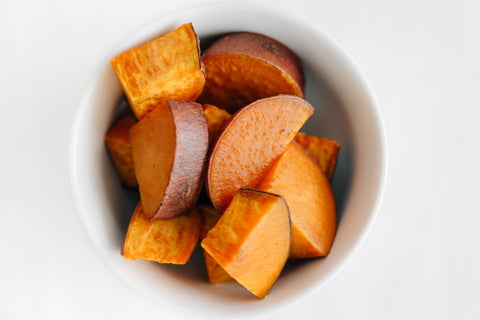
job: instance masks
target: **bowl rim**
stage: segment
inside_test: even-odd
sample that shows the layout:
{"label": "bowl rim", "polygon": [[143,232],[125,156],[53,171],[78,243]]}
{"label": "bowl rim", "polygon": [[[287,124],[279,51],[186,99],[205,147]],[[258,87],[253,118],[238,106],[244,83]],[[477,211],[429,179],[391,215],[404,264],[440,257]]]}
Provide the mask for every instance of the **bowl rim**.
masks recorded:
{"label": "bowl rim", "polygon": [[[142,23],[119,42],[108,53],[105,57],[111,57],[118,50],[135,42],[137,38],[150,29],[152,25],[158,24],[158,20],[167,17],[179,16],[188,12],[210,9],[231,11],[236,10],[248,10],[261,13],[266,11],[271,16],[294,23],[304,29],[309,29],[323,40],[330,48],[358,81],[367,97],[374,115],[379,139],[380,161],[381,165],[375,199],[365,224],[357,239],[344,256],[336,263],[336,267],[329,271],[326,276],[293,297],[289,298],[279,305],[273,305],[260,309],[255,309],[255,315],[265,315],[298,303],[308,298],[336,276],[353,258],[371,231],[378,216],[385,192],[387,182],[388,164],[388,151],[387,134],[382,114],[375,95],[370,84],[354,60],[340,44],[311,21],[307,21],[293,14],[272,6],[236,2],[226,3],[213,1],[201,4],[182,6],[174,10],[160,15],[146,22]],[[82,115],[86,112],[86,104],[89,94],[96,86],[102,73],[103,62],[109,59],[105,58],[95,65],[93,74],[89,77],[83,89],[81,98],[76,108],[70,132],[68,154],[68,174],[70,190],[72,196],[77,217],[80,221],[86,237],[106,267],[126,286],[151,301],[151,299],[124,280],[109,264],[106,258],[102,255],[92,227],[83,213],[85,209],[79,188],[78,176],[76,172],[77,165],[77,151],[75,143],[81,134],[80,127]],[[252,316],[252,313],[243,313],[235,316]],[[187,315],[197,315],[187,311]]]}

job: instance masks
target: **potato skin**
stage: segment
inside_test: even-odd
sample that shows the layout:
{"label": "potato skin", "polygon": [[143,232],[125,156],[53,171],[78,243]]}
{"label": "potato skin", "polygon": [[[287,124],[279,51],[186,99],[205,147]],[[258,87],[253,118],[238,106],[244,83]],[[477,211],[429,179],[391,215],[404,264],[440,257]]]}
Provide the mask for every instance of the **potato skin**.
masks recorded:
{"label": "potato skin", "polygon": [[152,218],[152,220],[174,217],[185,213],[195,206],[203,184],[203,179],[208,147],[208,133],[207,122],[203,112],[203,107],[197,103],[178,100],[166,100],[172,112],[175,124],[176,132],[176,143],[175,156],[169,182],[165,192],[165,196],[157,212]]}
{"label": "potato skin", "polygon": [[239,32],[226,35],[214,42],[205,52],[202,58],[207,78],[203,91],[198,101],[204,104],[213,104],[233,114],[241,108],[258,99],[284,94],[304,97],[304,76],[301,61],[292,50],[276,40],[261,34],[246,32]]}
{"label": "potato skin", "polygon": [[194,205],[200,193],[203,182],[204,170],[208,148],[208,133],[207,124],[202,105],[194,102],[167,99],[164,104],[159,105],[144,118],[131,128],[129,136],[132,144],[132,153],[135,172],[138,181],[143,210],[151,220],[171,218],[187,213]]}
{"label": "potato skin", "polygon": [[215,55],[227,53],[243,54],[257,58],[268,62],[289,75],[297,84],[303,95],[304,81],[304,77],[302,64],[298,56],[289,48],[282,43],[274,39],[262,34],[250,32],[235,32],[227,35],[219,39],[204,52],[203,58]]}

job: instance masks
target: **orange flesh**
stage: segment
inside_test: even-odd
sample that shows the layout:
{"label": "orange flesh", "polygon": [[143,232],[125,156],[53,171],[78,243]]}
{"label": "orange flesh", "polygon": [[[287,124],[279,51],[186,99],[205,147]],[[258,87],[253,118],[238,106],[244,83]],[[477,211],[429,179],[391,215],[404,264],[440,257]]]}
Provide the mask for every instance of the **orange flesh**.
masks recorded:
{"label": "orange flesh", "polygon": [[231,113],[233,113],[242,107],[258,99],[273,96],[280,94],[288,94],[303,97],[302,89],[298,85],[289,75],[266,61],[242,54],[220,54],[204,58],[203,61],[207,78],[204,90],[199,98],[202,103],[210,103],[225,109]]}
{"label": "orange flesh", "polygon": [[131,144],[129,138],[129,130],[137,121],[132,113],[127,113],[119,119],[114,126],[109,130],[105,136],[105,141],[110,154],[119,175],[121,183],[126,186],[134,188],[138,187],[138,183],[135,175],[131,150]]}
{"label": "orange flesh", "polygon": [[325,138],[321,138],[313,136],[309,136],[303,132],[299,132],[296,136],[294,140],[317,162],[322,170],[326,175],[328,179],[332,178],[335,168],[338,155],[339,145],[338,141],[330,140]]}
{"label": "orange flesh", "polygon": [[294,96],[281,95],[255,101],[235,114],[218,138],[211,155],[207,175],[207,191],[213,204],[220,212],[224,211],[237,191],[241,188],[253,188],[261,181],[267,170],[284,151],[299,129],[313,112],[313,107],[304,100]]}
{"label": "orange flesh", "polygon": [[135,171],[139,184],[140,195],[143,209],[148,217],[152,217],[156,212],[163,200],[173,166],[175,151],[176,141],[174,120],[170,109],[166,104],[162,104],[156,109],[151,112],[143,119],[130,129],[130,138],[132,145],[132,153]]}
{"label": "orange flesh", "polygon": [[334,198],[328,180],[316,162],[300,147],[293,141],[284,153],[273,166],[257,188],[264,191],[279,194],[285,198],[289,207],[292,226],[292,243],[290,253],[290,258],[310,258],[328,255],[334,239],[336,227],[336,216]]}
{"label": "orange flesh", "polygon": [[241,188],[218,222],[208,233],[205,239],[201,242],[202,246],[219,264],[227,272],[236,280],[259,298],[263,299],[268,293],[281,272],[288,257],[291,238],[289,215],[288,208],[283,198],[277,195]]}
{"label": "orange flesh", "polygon": [[209,138],[209,145],[212,146],[222,128],[227,123],[231,116],[228,112],[213,105],[207,104],[203,106],[205,116],[207,121]]}
{"label": "orange flesh", "polygon": [[[233,280],[227,272],[213,259],[209,253],[203,250],[205,263],[210,284],[215,284],[227,282]],[[209,231],[216,225],[221,216],[214,208],[209,206],[203,205],[199,205],[196,209],[200,212],[203,222],[202,231],[200,237],[203,241]]]}
{"label": "orange flesh", "polygon": [[199,46],[197,36],[191,24],[186,24],[162,37],[149,42],[139,47],[134,48],[120,54],[114,58],[110,62],[125,92],[131,106],[137,118],[141,119],[157,105],[167,99],[177,99],[191,101],[195,100],[202,92],[205,81],[205,75],[199,55]]}
{"label": "orange flesh", "polygon": [[184,264],[188,261],[197,243],[200,234],[202,223],[201,217],[197,211],[193,210],[187,215],[180,216],[175,218],[151,221],[145,214],[140,202],[136,208],[130,222],[122,251],[123,258],[130,260],[144,259],[161,263]]}

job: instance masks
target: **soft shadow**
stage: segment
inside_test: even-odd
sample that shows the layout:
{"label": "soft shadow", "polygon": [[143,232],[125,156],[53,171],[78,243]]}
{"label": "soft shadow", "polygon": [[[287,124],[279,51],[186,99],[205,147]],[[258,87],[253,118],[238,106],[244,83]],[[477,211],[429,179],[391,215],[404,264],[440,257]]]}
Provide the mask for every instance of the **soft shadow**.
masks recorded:
{"label": "soft shadow", "polygon": [[313,72],[313,68],[303,61],[306,81],[305,92],[307,100],[313,105],[316,111],[301,130],[313,135],[338,141],[340,145],[336,168],[331,183],[337,209],[337,225],[341,220],[348,198],[352,181],[355,160],[354,155],[354,138],[351,129],[351,120],[345,111],[345,107],[333,90],[329,86],[317,73]]}

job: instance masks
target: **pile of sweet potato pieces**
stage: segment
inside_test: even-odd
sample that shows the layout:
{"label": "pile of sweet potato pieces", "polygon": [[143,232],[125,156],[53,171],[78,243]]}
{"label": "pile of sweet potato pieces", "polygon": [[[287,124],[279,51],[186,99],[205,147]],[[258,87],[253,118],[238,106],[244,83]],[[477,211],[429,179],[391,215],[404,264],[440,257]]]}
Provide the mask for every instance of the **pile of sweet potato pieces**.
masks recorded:
{"label": "pile of sweet potato pieces", "polygon": [[[264,35],[247,32],[229,34],[218,39],[201,56],[198,38],[191,24],[185,24],[166,35],[120,54],[111,60],[111,64],[123,88],[131,109],[113,124],[105,136],[107,147],[123,185],[140,190],[140,200],[132,216],[121,252],[124,258],[129,260],[144,259],[161,263],[186,264],[200,239],[209,280],[212,284],[235,280],[261,299],[267,295],[289,259],[322,257],[329,253],[335,236],[336,226],[335,204],[329,182],[334,171],[339,145],[336,141],[306,135],[298,131],[315,110],[303,97],[304,84],[302,65],[295,53],[281,43]],[[203,187],[210,201],[198,201]]]}

